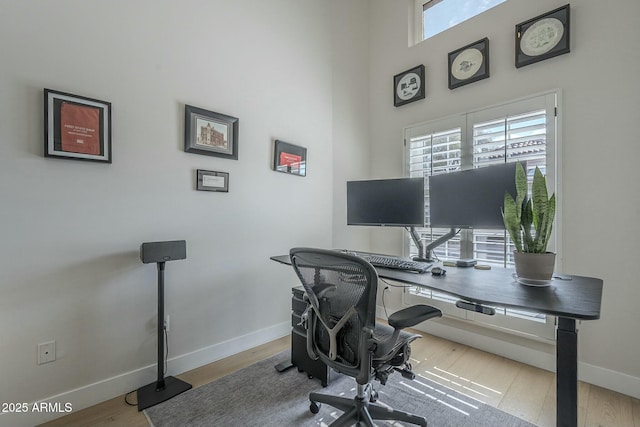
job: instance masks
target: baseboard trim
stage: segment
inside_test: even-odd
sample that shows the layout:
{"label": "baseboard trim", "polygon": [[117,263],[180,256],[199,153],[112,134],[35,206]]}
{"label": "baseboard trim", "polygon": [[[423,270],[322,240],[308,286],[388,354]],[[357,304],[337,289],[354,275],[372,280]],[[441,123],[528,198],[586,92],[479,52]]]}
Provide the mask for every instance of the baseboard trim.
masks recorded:
{"label": "baseboard trim", "polygon": [[586,363],[579,362],[578,369],[578,376],[580,380],[585,382],[630,396],[640,400],[640,378]]}
{"label": "baseboard trim", "polygon": [[[102,402],[118,397],[156,380],[156,363],[128,372],[52,396],[37,402],[29,403],[27,413],[0,413],[0,426],[28,427],[43,423],[70,414],[64,410],[70,405],[73,412],[81,410]],[[168,359],[167,375],[176,375],[202,366],[269,342],[290,334],[291,328],[290,322],[284,322],[191,352]],[[33,411],[34,405],[38,407],[42,406],[45,411],[41,412]]]}

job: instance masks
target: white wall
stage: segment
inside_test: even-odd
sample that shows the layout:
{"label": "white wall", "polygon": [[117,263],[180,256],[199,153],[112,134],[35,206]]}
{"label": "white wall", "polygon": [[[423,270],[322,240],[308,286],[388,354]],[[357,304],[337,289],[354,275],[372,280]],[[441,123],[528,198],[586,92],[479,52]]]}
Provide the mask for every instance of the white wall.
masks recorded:
{"label": "white wall", "polygon": [[343,1],[331,1],[333,21],[332,35],[333,57],[333,138],[334,160],[333,205],[333,248],[368,249],[370,245],[370,227],[354,227],[346,225],[346,182],[352,180],[371,179],[370,139],[369,128],[369,63],[370,59],[369,48],[369,0],[355,0]]}
{"label": "white wall", "polygon": [[[640,293],[635,272],[640,208],[640,173],[636,164],[640,154],[637,138],[640,115],[640,85],[635,77],[640,66],[640,52],[635,43],[636,20],[640,13],[640,3],[633,0],[617,1],[615,5],[595,0],[575,0],[571,2],[571,53],[519,69],[514,67],[514,27],[518,23],[565,4],[558,0],[511,0],[459,26],[412,47],[407,48],[408,12],[413,0],[397,1],[371,0],[371,52],[370,77],[372,168],[380,177],[401,175],[403,162],[402,129],[406,126],[482,107],[501,103],[551,89],[561,88],[563,96],[562,142],[563,146],[562,187],[564,269],[566,273],[604,278],[604,288],[601,320],[581,323],[578,341],[582,378],[640,397],[640,366],[637,362],[640,344],[636,338],[640,315],[637,305]],[[447,86],[447,53],[484,37],[490,40],[490,78],[450,91]],[[392,76],[419,64],[426,64],[427,98],[399,108],[392,107]],[[394,230],[372,233],[372,249],[384,252],[397,252],[402,250],[401,233]]]}
{"label": "white wall", "polygon": [[[26,0],[0,3],[0,225],[0,325],[0,402],[33,402],[62,393],[55,401],[73,401],[75,409],[134,389],[155,379],[156,343],[156,267],[140,263],[137,252],[141,242],[186,239],[188,260],[166,263],[166,313],[172,317],[169,338],[169,375],[287,334],[289,330],[290,290],[295,278],[290,270],[268,259],[297,245],[332,246],[332,57],[329,6],[321,1],[269,0],[104,1],[60,0],[53,2]],[[108,101],[113,104],[113,164],[43,158],[43,87]],[[184,103],[239,118],[239,161],[183,152]],[[308,148],[308,175],[304,178],[273,172],[271,164],[274,137]],[[195,191],[195,169],[230,172],[229,194]],[[36,344],[56,340],[57,362],[36,366]],[[0,417],[0,424],[33,423],[34,419]]]}

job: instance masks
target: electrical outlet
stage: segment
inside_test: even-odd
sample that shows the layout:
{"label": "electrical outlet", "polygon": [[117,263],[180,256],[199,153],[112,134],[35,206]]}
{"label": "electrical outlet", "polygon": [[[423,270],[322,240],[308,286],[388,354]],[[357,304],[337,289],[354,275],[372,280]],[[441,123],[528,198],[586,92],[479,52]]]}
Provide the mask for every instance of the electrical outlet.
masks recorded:
{"label": "electrical outlet", "polygon": [[55,341],[51,341],[47,342],[38,344],[38,365],[42,364],[55,361],[56,360]]}
{"label": "electrical outlet", "polygon": [[164,325],[164,328],[166,332],[169,332],[170,330],[170,315],[167,315],[166,318]]}

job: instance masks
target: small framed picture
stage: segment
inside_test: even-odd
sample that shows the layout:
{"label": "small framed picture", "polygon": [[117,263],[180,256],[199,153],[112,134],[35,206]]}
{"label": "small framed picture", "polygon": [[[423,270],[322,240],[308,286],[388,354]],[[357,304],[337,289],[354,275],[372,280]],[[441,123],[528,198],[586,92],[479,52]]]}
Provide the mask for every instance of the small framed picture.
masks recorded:
{"label": "small framed picture", "polygon": [[452,89],[490,77],[489,50],[489,38],[484,38],[456,50],[448,54],[448,88]]}
{"label": "small framed picture", "polygon": [[210,111],[188,105],[185,105],[185,144],[184,148],[185,152],[226,158],[236,160],[238,159],[238,135],[239,119],[234,117]]}
{"label": "small framed picture", "polygon": [[410,103],[425,98],[426,91],[425,88],[425,65],[420,65],[411,69],[395,75],[393,79],[394,95],[394,106],[396,107]]}
{"label": "small framed picture", "polygon": [[44,156],[49,157],[112,163],[111,126],[111,103],[91,98],[56,91],[44,88]]}
{"label": "small framed picture", "polygon": [[228,192],[229,188],[229,173],[225,172],[202,170],[198,169],[196,173],[196,183],[197,181],[196,189],[200,191]]}
{"label": "small framed picture", "polygon": [[301,176],[306,176],[306,172],[307,152],[306,148],[295,145],[279,140],[275,140],[274,147],[274,163],[273,167],[275,171]]}
{"label": "small framed picture", "polygon": [[515,66],[518,68],[547,59],[570,52],[570,4],[543,14],[531,19],[516,25],[515,30]]}

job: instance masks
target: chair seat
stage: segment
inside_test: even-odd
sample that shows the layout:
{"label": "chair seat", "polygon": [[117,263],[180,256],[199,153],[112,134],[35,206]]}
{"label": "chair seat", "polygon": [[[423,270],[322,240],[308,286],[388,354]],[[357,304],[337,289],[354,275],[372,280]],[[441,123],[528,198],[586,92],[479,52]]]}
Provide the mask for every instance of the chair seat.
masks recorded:
{"label": "chair seat", "polygon": [[[373,334],[374,341],[383,342],[387,341],[394,333],[394,328],[391,327],[385,324],[376,323]],[[395,350],[411,342],[420,337],[420,335],[407,332],[407,331],[402,330],[393,348]],[[383,347],[379,346],[373,354],[373,360],[377,361],[381,359],[384,360],[388,354],[379,354],[377,351]],[[392,351],[393,354],[396,351]]]}

